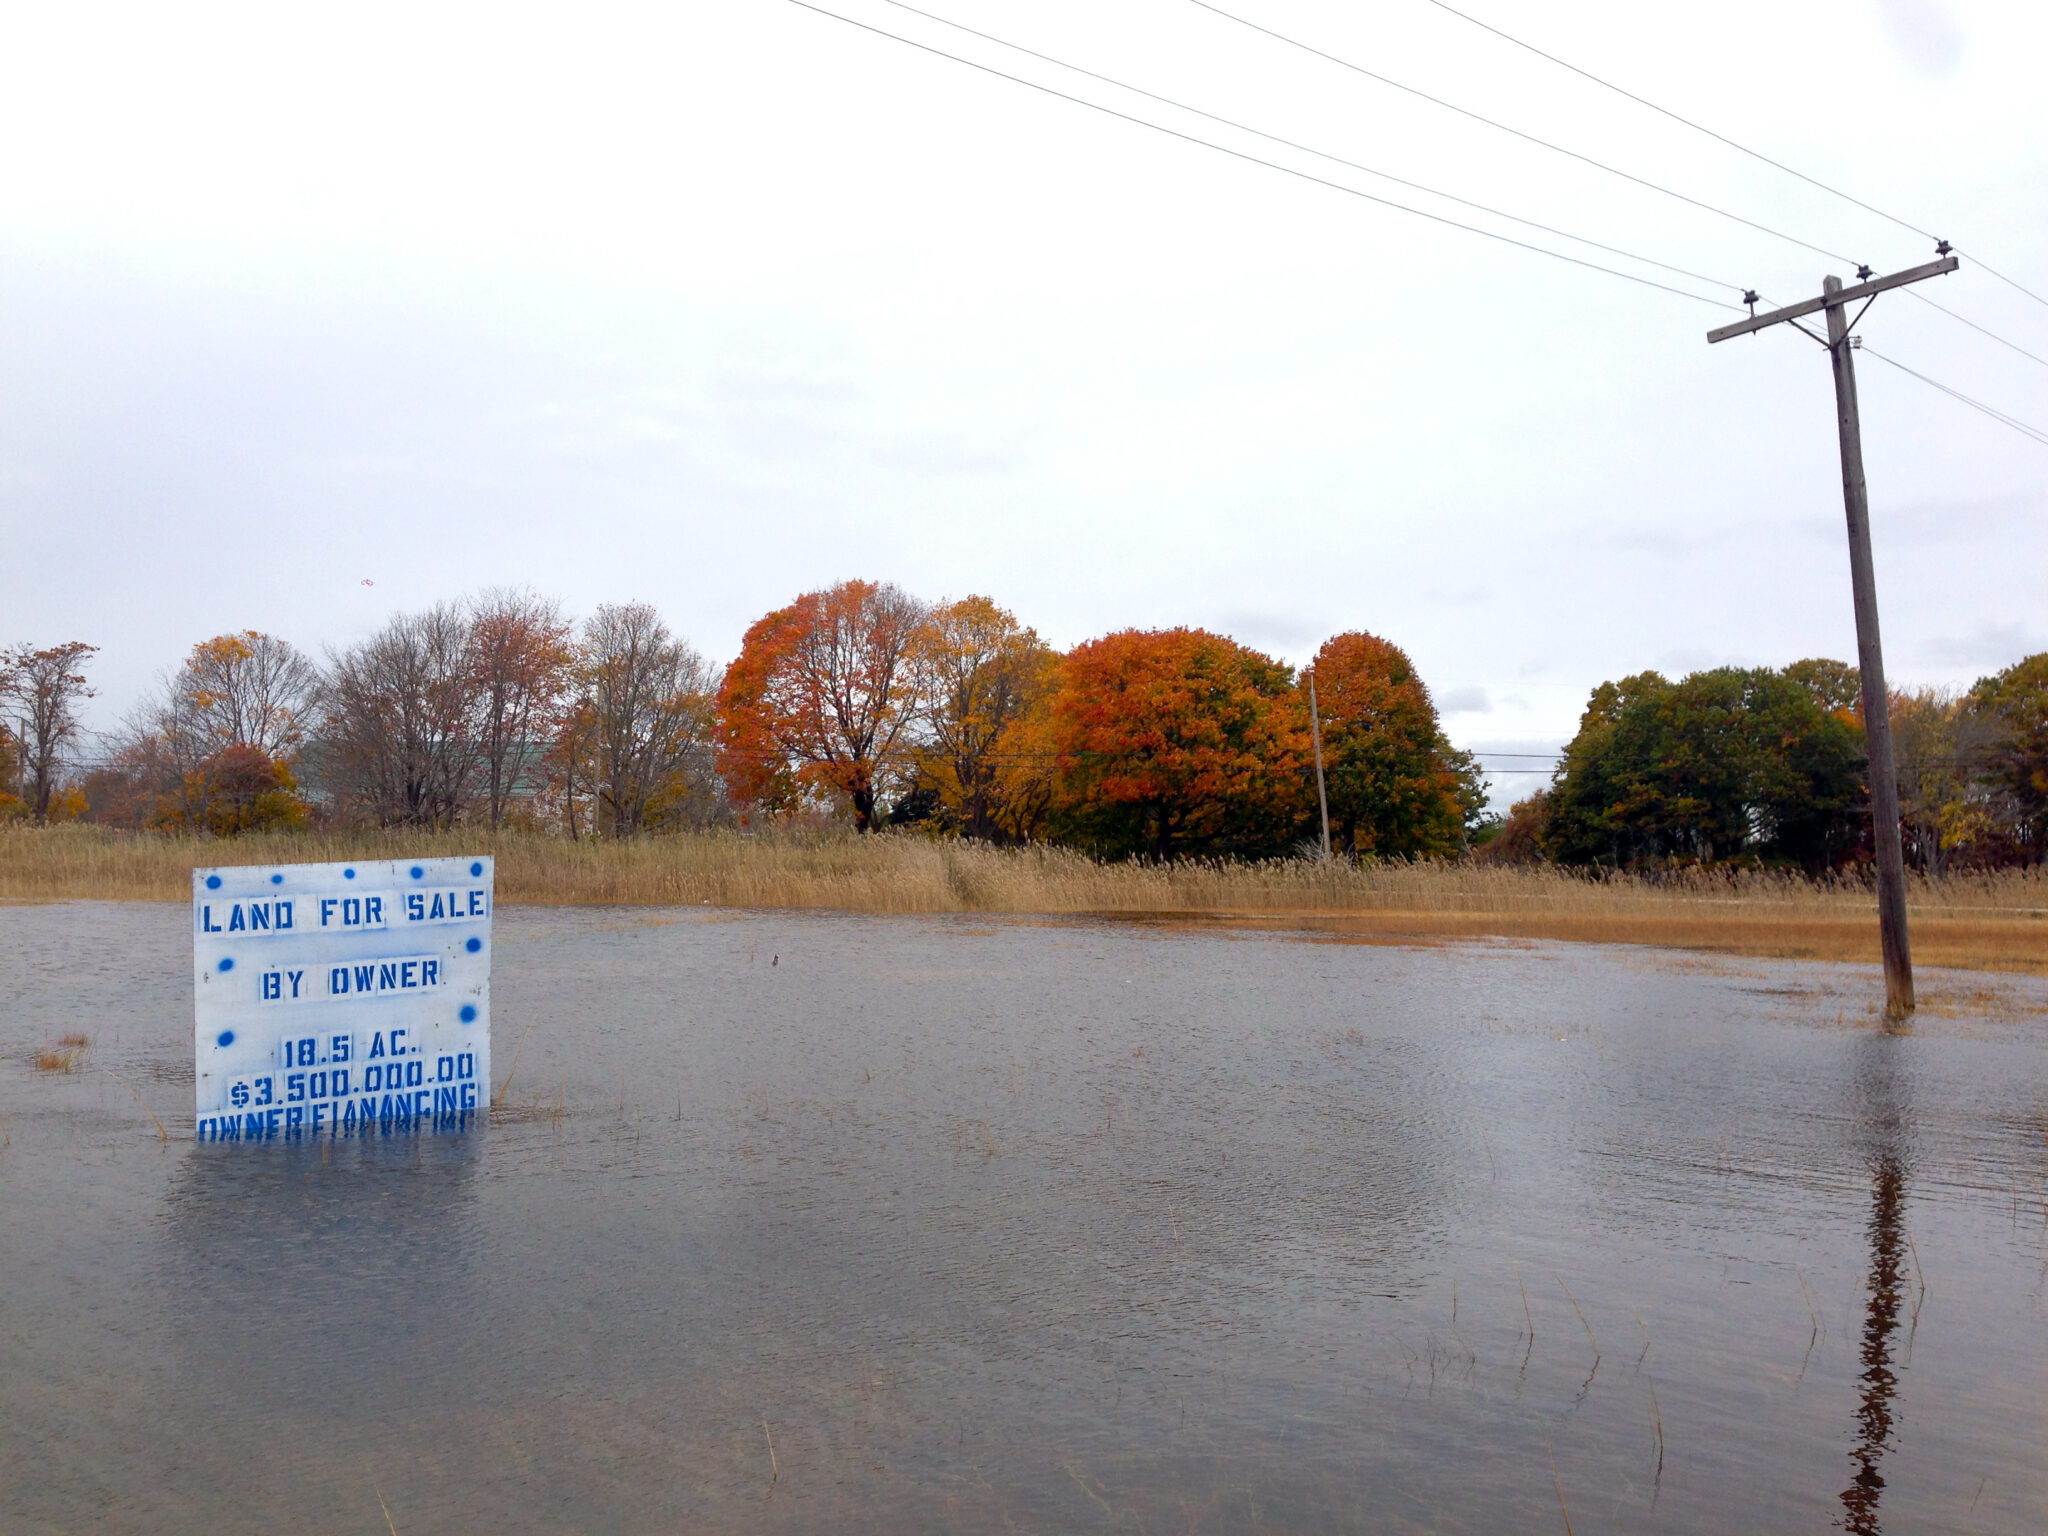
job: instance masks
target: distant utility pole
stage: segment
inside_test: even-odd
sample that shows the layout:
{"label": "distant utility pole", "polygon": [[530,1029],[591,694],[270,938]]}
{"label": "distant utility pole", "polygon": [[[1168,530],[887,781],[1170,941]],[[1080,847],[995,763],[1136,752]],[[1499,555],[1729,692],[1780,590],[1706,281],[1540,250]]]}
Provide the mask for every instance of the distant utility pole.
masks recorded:
{"label": "distant utility pole", "polygon": [[1310,695],[1313,739],[1321,825],[1321,857],[1327,863],[1332,855],[1319,718],[1312,668],[1308,678]]}
{"label": "distant utility pole", "polygon": [[[1752,318],[1708,332],[1710,345],[1787,322],[1827,347],[1831,358],[1838,410],[1838,430],[1850,559],[1877,868],[1879,920],[1888,1018],[1902,1018],[1913,1012],[1915,1003],[1908,930],[1896,776],[1881,648],[1856,385],[1851,352],[1861,339],[1851,337],[1846,307],[1862,299],[1867,304],[1883,291],[1954,272],[1960,264],[1945,240],[1937,246],[1940,260],[1883,277],[1873,277],[1869,267],[1859,268],[1857,284],[1846,286],[1834,275],[1823,279],[1823,296],[1759,315],[1754,314],[1755,292],[1746,294]],[[1824,339],[1797,321],[1824,309],[1827,333]]]}

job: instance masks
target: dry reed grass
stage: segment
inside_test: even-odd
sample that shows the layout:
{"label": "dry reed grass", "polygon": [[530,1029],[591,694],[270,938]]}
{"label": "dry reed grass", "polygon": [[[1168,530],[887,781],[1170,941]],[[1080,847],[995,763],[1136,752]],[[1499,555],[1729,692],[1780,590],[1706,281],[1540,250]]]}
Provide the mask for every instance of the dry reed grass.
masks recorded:
{"label": "dry reed grass", "polygon": [[37,1070],[52,1073],[75,1074],[83,1072],[90,1049],[90,1039],[82,1034],[68,1034],[59,1038],[56,1043],[37,1052],[32,1061]]}
{"label": "dry reed grass", "polygon": [[[1878,956],[1873,897],[1866,887],[1773,874],[1587,877],[1552,868],[1429,863],[1104,864],[1056,847],[1009,850],[916,837],[810,833],[746,835],[728,832],[634,840],[571,842],[522,834],[357,832],[216,841],[71,827],[0,831],[0,900],[186,900],[192,867],[488,853],[497,859],[497,893],[507,903],[826,909],[887,914],[964,913],[1111,915],[1210,920],[1240,925],[1319,928],[1350,938],[1504,937],[1650,945],[1793,958],[1875,962]],[[2048,973],[2048,870],[2020,870],[1912,883],[1915,960],[1926,965]]]}

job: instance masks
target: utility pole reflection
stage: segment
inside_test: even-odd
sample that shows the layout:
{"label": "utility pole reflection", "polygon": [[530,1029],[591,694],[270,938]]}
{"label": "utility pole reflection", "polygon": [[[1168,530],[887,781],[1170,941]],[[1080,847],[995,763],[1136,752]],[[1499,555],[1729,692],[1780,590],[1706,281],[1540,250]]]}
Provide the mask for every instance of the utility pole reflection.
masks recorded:
{"label": "utility pole reflection", "polygon": [[1856,1415],[1858,1442],[1850,1454],[1856,1469],[1850,1485],[1840,1493],[1845,1516],[1840,1524],[1855,1536],[1880,1536],[1879,1503],[1886,1482],[1879,1467],[1892,1442],[1898,1376],[1892,1350],[1905,1295],[1904,1256],[1908,1244],[1903,1220],[1906,1178],[1905,1132],[1892,1059],[1897,1042],[1885,1035],[1869,1041],[1873,1051],[1871,1076],[1864,1083],[1865,1130],[1871,1146],[1872,1206],[1867,1228],[1871,1257],[1869,1292],[1861,1346],[1860,1400]]}

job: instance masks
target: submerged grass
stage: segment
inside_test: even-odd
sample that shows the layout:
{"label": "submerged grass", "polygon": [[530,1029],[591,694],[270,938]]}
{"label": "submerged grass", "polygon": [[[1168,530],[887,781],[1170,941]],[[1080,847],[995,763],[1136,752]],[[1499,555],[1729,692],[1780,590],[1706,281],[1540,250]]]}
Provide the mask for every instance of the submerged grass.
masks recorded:
{"label": "submerged grass", "polygon": [[67,1034],[59,1038],[55,1044],[41,1049],[33,1056],[33,1064],[38,1071],[67,1074],[76,1074],[83,1071],[90,1051],[90,1039],[82,1034]]}
{"label": "submerged grass", "polygon": [[[489,853],[496,857],[498,897],[508,903],[826,909],[885,914],[974,913],[1138,916],[1322,929],[1351,938],[1500,937],[1639,944],[1794,958],[1875,962],[1878,956],[1874,898],[1866,886],[1767,873],[1589,877],[1557,869],[1451,863],[1271,861],[1257,863],[1105,864],[1059,848],[1002,849],[902,835],[861,838],[832,832],[714,833],[633,840],[572,842],[527,834],[355,832],[214,840],[70,827],[0,831],[0,900],[186,900],[192,867]],[[2048,973],[2048,870],[2019,870],[1911,883],[1914,956],[1920,964]]]}

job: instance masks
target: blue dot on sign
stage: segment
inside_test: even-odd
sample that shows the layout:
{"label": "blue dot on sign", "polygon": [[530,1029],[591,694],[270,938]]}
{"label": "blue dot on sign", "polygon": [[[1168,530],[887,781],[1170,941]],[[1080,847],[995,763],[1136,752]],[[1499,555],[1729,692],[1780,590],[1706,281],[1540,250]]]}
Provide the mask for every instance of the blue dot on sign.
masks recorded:
{"label": "blue dot on sign", "polygon": [[270,882],[274,885],[282,884],[284,876],[280,873],[273,873],[270,877]]}
{"label": "blue dot on sign", "polygon": [[458,1013],[462,1022],[466,1024],[474,1021],[477,1015],[477,1009],[472,1005],[464,1004]]}
{"label": "blue dot on sign", "polygon": [[483,867],[480,862],[473,862],[470,868],[470,872],[473,877],[480,877]]}
{"label": "blue dot on sign", "polygon": [[482,946],[480,938],[472,936],[465,942],[465,947],[468,952],[473,954],[479,952]]}
{"label": "blue dot on sign", "polygon": [[219,889],[222,883],[219,875],[209,875],[206,880],[206,884],[209,889]]}
{"label": "blue dot on sign", "polygon": [[419,866],[413,866],[410,871],[411,878],[419,879],[423,877],[423,869]]}
{"label": "blue dot on sign", "polygon": [[223,957],[219,962],[217,967],[219,971],[224,973],[232,970],[235,962],[232,957]]}
{"label": "blue dot on sign", "polygon": [[344,869],[344,878],[352,880],[356,877],[356,871],[352,868]]}
{"label": "blue dot on sign", "polygon": [[232,1045],[235,1037],[231,1029],[220,1033],[216,1039],[216,1045],[223,1048]]}

